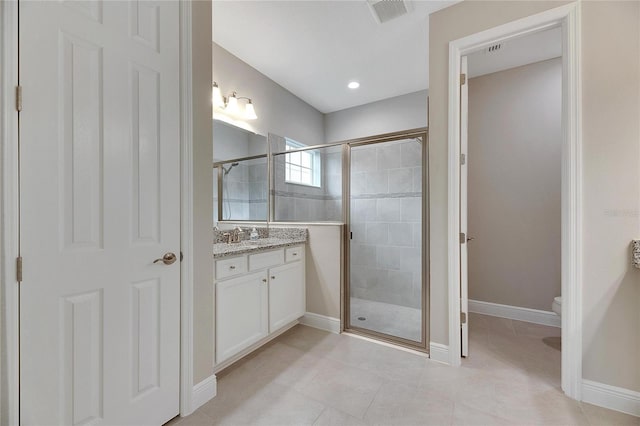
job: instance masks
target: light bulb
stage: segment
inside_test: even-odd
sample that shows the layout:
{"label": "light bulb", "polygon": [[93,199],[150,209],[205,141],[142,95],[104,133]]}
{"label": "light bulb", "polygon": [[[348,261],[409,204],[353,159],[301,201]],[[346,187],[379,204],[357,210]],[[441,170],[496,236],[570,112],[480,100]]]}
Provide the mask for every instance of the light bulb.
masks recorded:
{"label": "light bulb", "polygon": [[239,112],[238,101],[235,91],[227,100],[226,111],[231,114],[236,114]]}
{"label": "light bulb", "polygon": [[215,82],[213,83],[212,92],[212,103],[214,107],[223,108],[224,106],[224,100],[221,93],[220,88],[219,88],[217,83]]}
{"label": "light bulb", "polygon": [[249,98],[248,102],[245,107],[245,118],[251,120],[257,119],[257,115],[256,115],[254,107],[251,100]]}

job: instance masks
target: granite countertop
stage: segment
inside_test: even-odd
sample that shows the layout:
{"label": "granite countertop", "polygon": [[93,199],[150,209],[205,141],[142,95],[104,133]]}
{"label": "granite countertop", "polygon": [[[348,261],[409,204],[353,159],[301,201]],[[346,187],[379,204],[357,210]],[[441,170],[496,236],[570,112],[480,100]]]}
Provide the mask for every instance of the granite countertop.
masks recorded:
{"label": "granite countertop", "polygon": [[265,233],[260,232],[261,237],[257,241],[253,242],[246,240],[236,243],[231,243],[217,242],[213,244],[213,255],[214,259],[220,258],[233,255],[238,255],[261,251],[298,245],[306,243],[307,239],[307,229],[300,229],[284,228],[279,230],[273,229],[269,230],[269,236],[264,236]]}

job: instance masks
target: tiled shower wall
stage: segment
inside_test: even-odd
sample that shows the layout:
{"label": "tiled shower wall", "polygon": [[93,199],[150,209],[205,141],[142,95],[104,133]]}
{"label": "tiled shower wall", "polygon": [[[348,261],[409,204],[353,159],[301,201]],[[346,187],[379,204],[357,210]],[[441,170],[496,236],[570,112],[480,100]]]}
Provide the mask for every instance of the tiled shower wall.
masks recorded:
{"label": "tiled shower wall", "polygon": [[[267,200],[268,184],[266,180],[267,173],[266,158],[242,161],[238,166],[233,167],[223,179],[223,190],[225,197],[223,197],[223,220],[250,220],[263,221],[267,219]],[[218,205],[217,182],[217,173],[214,173],[214,221],[217,222]],[[229,164],[224,165],[228,168]]]}
{"label": "tiled shower wall", "polygon": [[[341,151],[340,147],[319,148],[321,156],[322,172],[321,186],[317,187],[285,183],[285,154],[274,156],[275,180],[275,221],[296,221],[309,222],[332,221],[342,221],[342,170]],[[269,139],[273,153],[284,152],[285,148],[285,139],[279,136],[270,134]]]}
{"label": "tiled shower wall", "polygon": [[401,305],[420,309],[422,300],[421,237],[422,215],[422,145],[417,139],[352,148],[351,191],[351,255],[350,288],[352,297]]}

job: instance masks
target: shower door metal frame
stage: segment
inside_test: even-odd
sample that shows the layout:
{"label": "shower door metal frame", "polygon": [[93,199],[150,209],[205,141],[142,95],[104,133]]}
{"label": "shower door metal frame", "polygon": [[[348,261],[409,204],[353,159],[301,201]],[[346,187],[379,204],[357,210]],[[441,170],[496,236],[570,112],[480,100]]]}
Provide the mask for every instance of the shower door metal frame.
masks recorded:
{"label": "shower door metal frame", "polygon": [[[342,331],[379,340],[422,352],[429,353],[429,310],[430,270],[428,250],[429,246],[429,148],[428,127],[372,136],[342,142],[343,146],[342,170],[343,178],[343,213],[345,228],[343,243],[343,279],[341,295],[342,320],[341,325]],[[412,138],[422,138],[422,165],[421,216],[422,224],[421,242],[422,286],[421,309],[422,320],[421,341],[419,342],[384,333],[355,326],[350,322],[350,282],[351,256],[350,251],[351,239],[351,149],[355,147],[397,141]]]}

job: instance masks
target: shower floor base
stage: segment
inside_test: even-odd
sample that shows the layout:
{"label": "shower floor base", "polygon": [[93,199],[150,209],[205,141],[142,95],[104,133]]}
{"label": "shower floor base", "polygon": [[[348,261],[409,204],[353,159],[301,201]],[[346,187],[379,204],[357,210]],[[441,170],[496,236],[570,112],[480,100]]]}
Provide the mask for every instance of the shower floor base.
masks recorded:
{"label": "shower floor base", "polygon": [[421,340],[422,331],[421,326],[422,319],[421,310],[417,309],[393,304],[367,300],[352,297],[350,307],[350,324],[353,326],[391,335],[418,342]]}

